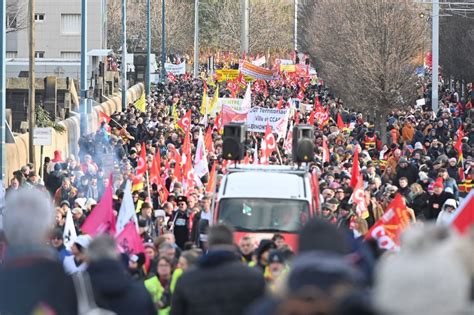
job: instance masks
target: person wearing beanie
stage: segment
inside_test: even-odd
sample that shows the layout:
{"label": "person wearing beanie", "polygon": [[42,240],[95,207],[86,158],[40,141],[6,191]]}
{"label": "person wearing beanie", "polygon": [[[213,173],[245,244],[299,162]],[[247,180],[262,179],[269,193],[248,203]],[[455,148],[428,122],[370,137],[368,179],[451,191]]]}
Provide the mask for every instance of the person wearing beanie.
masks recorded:
{"label": "person wearing beanie", "polygon": [[444,191],[444,186],[442,178],[438,177],[434,183],[433,188],[433,193],[428,200],[427,214],[426,212],[424,217],[428,220],[435,220],[438,216],[441,210],[443,205],[449,197],[451,195]]}

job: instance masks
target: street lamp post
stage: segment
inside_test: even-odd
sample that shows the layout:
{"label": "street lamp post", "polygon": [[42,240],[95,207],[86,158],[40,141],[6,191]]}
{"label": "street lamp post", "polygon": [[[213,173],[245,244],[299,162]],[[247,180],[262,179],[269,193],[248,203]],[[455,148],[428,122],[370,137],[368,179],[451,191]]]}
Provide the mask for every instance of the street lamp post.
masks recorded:
{"label": "street lamp post", "polygon": [[431,96],[432,102],[432,110],[437,113],[438,110],[438,93],[439,61],[439,19],[440,5],[438,0],[434,0],[432,4],[432,98]]}
{"label": "street lamp post", "polygon": [[5,176],[5,166],[6,160],[5,156],[6,144],[6,138],[5,134],[6,130],[6,87],[6,78],[5,80],[6,72],[6,6],[6,1],[2,1],[0,5],[0,70],[0,181],[3,181]]}
{"label": "street lamp post", "polygon": [[81,95],[80,102],[80,134],[83,135],[87,134],[88,130],[87,121],[87,96],[88,92],[87,81],[87,0],[82,0],[81,13],[81,63],[80,94]]}
{"label": "street lamp post", "polygon": [[122,92],[122,111],[126,111],[127,105],[127,70],[126,59],[127,51],[126,34],[127,30],[126,25],[126,10],[127,0],[122,0],[122,57],[121,70]]}
{"label": "street lamp post", "polygon": [[145,95],[149,96],[150,94],[150,88],[151,84],[150,79],[150,74],[151,66],[150,68],[151,58],[151,20],[150,13],[151,9],[150,4],[150,0],[147,0],[147,52],[147,56],[146,61],[147,59],[146,72],[146,76],[145,81],[146,79],[145,90]]}
{"label": "street lamp post", "polygon": [[166,23],[165,18],[166,20],[166,14],[165,10],[166,4],[166,0],[162,0],[162,34],[161,63],[161,82],[165,84],[166,76],[165,66],[166,60],[166,28],[165,30]]}

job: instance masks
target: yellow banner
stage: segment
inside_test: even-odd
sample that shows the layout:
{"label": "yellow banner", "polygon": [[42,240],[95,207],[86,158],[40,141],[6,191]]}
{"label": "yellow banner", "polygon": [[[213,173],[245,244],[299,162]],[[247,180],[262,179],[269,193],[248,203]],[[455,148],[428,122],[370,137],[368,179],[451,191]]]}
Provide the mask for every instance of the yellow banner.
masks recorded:
{"label": "yellow banner", "polygon": [[296,69],[295,65],[280,65],[280,71],[285,71],[289,73],[295,72],[296,70]]}
{"label": "yellow banner", "polygon": [[[235,69],[220,69],[215,71],[218,83],[219,82],[225,82],[223,81],[233,80],[237,78],[239,74],[239,70]],[[244,76],[246,82],[252,82],[253,80],[253,78],[248,76]]]}

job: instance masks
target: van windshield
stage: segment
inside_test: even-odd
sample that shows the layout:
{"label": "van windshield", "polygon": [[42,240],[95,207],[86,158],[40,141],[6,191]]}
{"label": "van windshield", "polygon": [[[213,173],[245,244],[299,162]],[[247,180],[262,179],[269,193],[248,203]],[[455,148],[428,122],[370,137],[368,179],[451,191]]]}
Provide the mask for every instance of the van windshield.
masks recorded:
{"label": "van windshield", "polygon": [[309,206],[307,201],[301,200],[275,199],[240,198],[221,199],[219,203],[218,214],[218,222],[228,224],[232,226],[238,231],[269,232],[274,232],[278,231],[285,232],[298,232],[309,218]]}

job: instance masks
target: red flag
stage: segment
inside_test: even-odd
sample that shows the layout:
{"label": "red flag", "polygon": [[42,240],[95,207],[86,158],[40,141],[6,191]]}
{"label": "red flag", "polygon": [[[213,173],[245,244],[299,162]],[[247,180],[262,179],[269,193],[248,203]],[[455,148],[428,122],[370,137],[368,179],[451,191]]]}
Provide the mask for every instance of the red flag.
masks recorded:
{"label": "red flag", "polygon": [[276,109],[280,110],[282,107],[283,103],[283,99],[280,99],[277,105]]}
{"label": "red flag", "polygon": [[214,120],[214,124],[213,129],[216,129],[219,133],[222,127],[222,116],[220,111],[216,116]]}
{"label": "red flag", "polygon": [[136,170],[136,176],[145,174],[147,169],[146,148],[144,143],[142,143],[141,146],[141,150],[139,159]]}
{"label": "red flag", "polygon": [[125,226],[121,233],[116,237],[116,242],[120,252],[125,253],[128,255],[144,252],[143,242],[137,231],[137,229],[134,222],[132,221],[125,225]]}
{"label": "red flag", "polygon": [[377,242],[379,247],[383,249],[394,250],[399,249],[400,243],[400,234],[408,227],[411,218],[403,199],[401,195],[398,193],[389,205],[383,216],[374,224],[366,234],[365,239],[375,239]]}
{"label": "red flag", "polygon": [[276,141],[274,136],[272,132],[272,129],[269,123],[270,122],[267,122],[265,134],[264,136],[265,144],[264,148],[263,149],[262,147],[264,156],[263,157],[263,163],[267,164],[269,158],[273,151],[275,151],[276,147]]}
{"label": "red flag", "polygon": [[356,211],[357,215],[363,219],[365,219],[370,216],[369,215],[364,191],[362,175],[359,175],[359,177],[357,181],[356,186],[351,196],[351,199],[354,204],[356,204]]}
{"label": "red flag", "polygon": [[183,130],[185,134],[190,130],[191,124],[191,115],[192,111],[190,110],[188,110],[185,115],[178,120],[177,123],[176,123],[179,128]]}
{"label": "red flag", "polygon": [[352,172],[351,177],[350,186],[355,189],[356,186],[359,179],[360,174],[359,161],[359,151],[358,146],[356,146],[354,152],[354,156],[352,168]]}
{"label": "red flag", "polygon": [[170,72],[166,75],[168,76],[168,80],[172,82],[175,82],[176,80],[176,78],[173,73]]}
{"label": "red flag", "polygon": [[313,200],[316,212],[317,213],[319,214],[320,209],[319,190],[319,181],[318,174],[316,169],[313,169],[312,173],[311,171],[311,176],[310,180],[312,193],[313,197]]}
{"label": "red flag", "polygon": [[343,130],[345,127],[345,125],[339,112],[337,114],[337,127],[341,130]]}
{"label": "red flag", "polygon": [[161,164],[161,158],[159,150],[155,155],[150,172],[150,183],[153,183],[157,185],[159,184],[161,180],[160,176]]}
{"label": "red flag", "polygon": [[107,233],[111,235],[115,235],[116,231],[116,220],[115,216],[113,212],[113,204],[112,197],[113,193],[112,188],[112,173],[109,178],[109,184],[106,189],[103,196],[99,202],[95,207],[82,225],[81,229],[84,234],[88,234],[92,237],[100,234]]}
{"label": "red flag", "polygon": [[474,223],[474,190],[471,190],[467,197],[463,201],[454,214],[452,224],[455,229],[461,234],[467,233],[469,229]]}
{"label": "red flag", "polygon": [[314,121],[316,112],[314,111],[315,110],[311,111],[308,121],[308,124],[312,126],[314,125]]}
{"label": "red flag", "polygon": [[237,80],[238,84],[239,82],[240,87],[245,88],[247,84],[244,76],[242,73],[243,72],[239,72],[239,73]]}
{"label": "red flag", "polygon": [[215,191],[216,179],[216,171],[217,161],[214,161],[209,175],[209,179],[206,188],[206,192],[211,192]]}
{"label": "red flag", "polygon": [[111,121],[111,117],[106,114],[105,112],[100,111],[99,114],[99,125],[103,122],[109,123]]}
{"label": "red flag", "polygon": [[314,104],[314,108],[319,110],[321,107],[322,109],[322,105],[317,94],[315,94]]}
{"label": "red flag", "polygon": [[296,97],[297,98],[301,100],[304,98],[304,91],[301,87]]}
{"label": "red flag", "polygon": [[213,152],[213,141],[212,132],[212,128],[208,127],[206,131],[205,138],[204,136],[205,147],[207,152]]}

